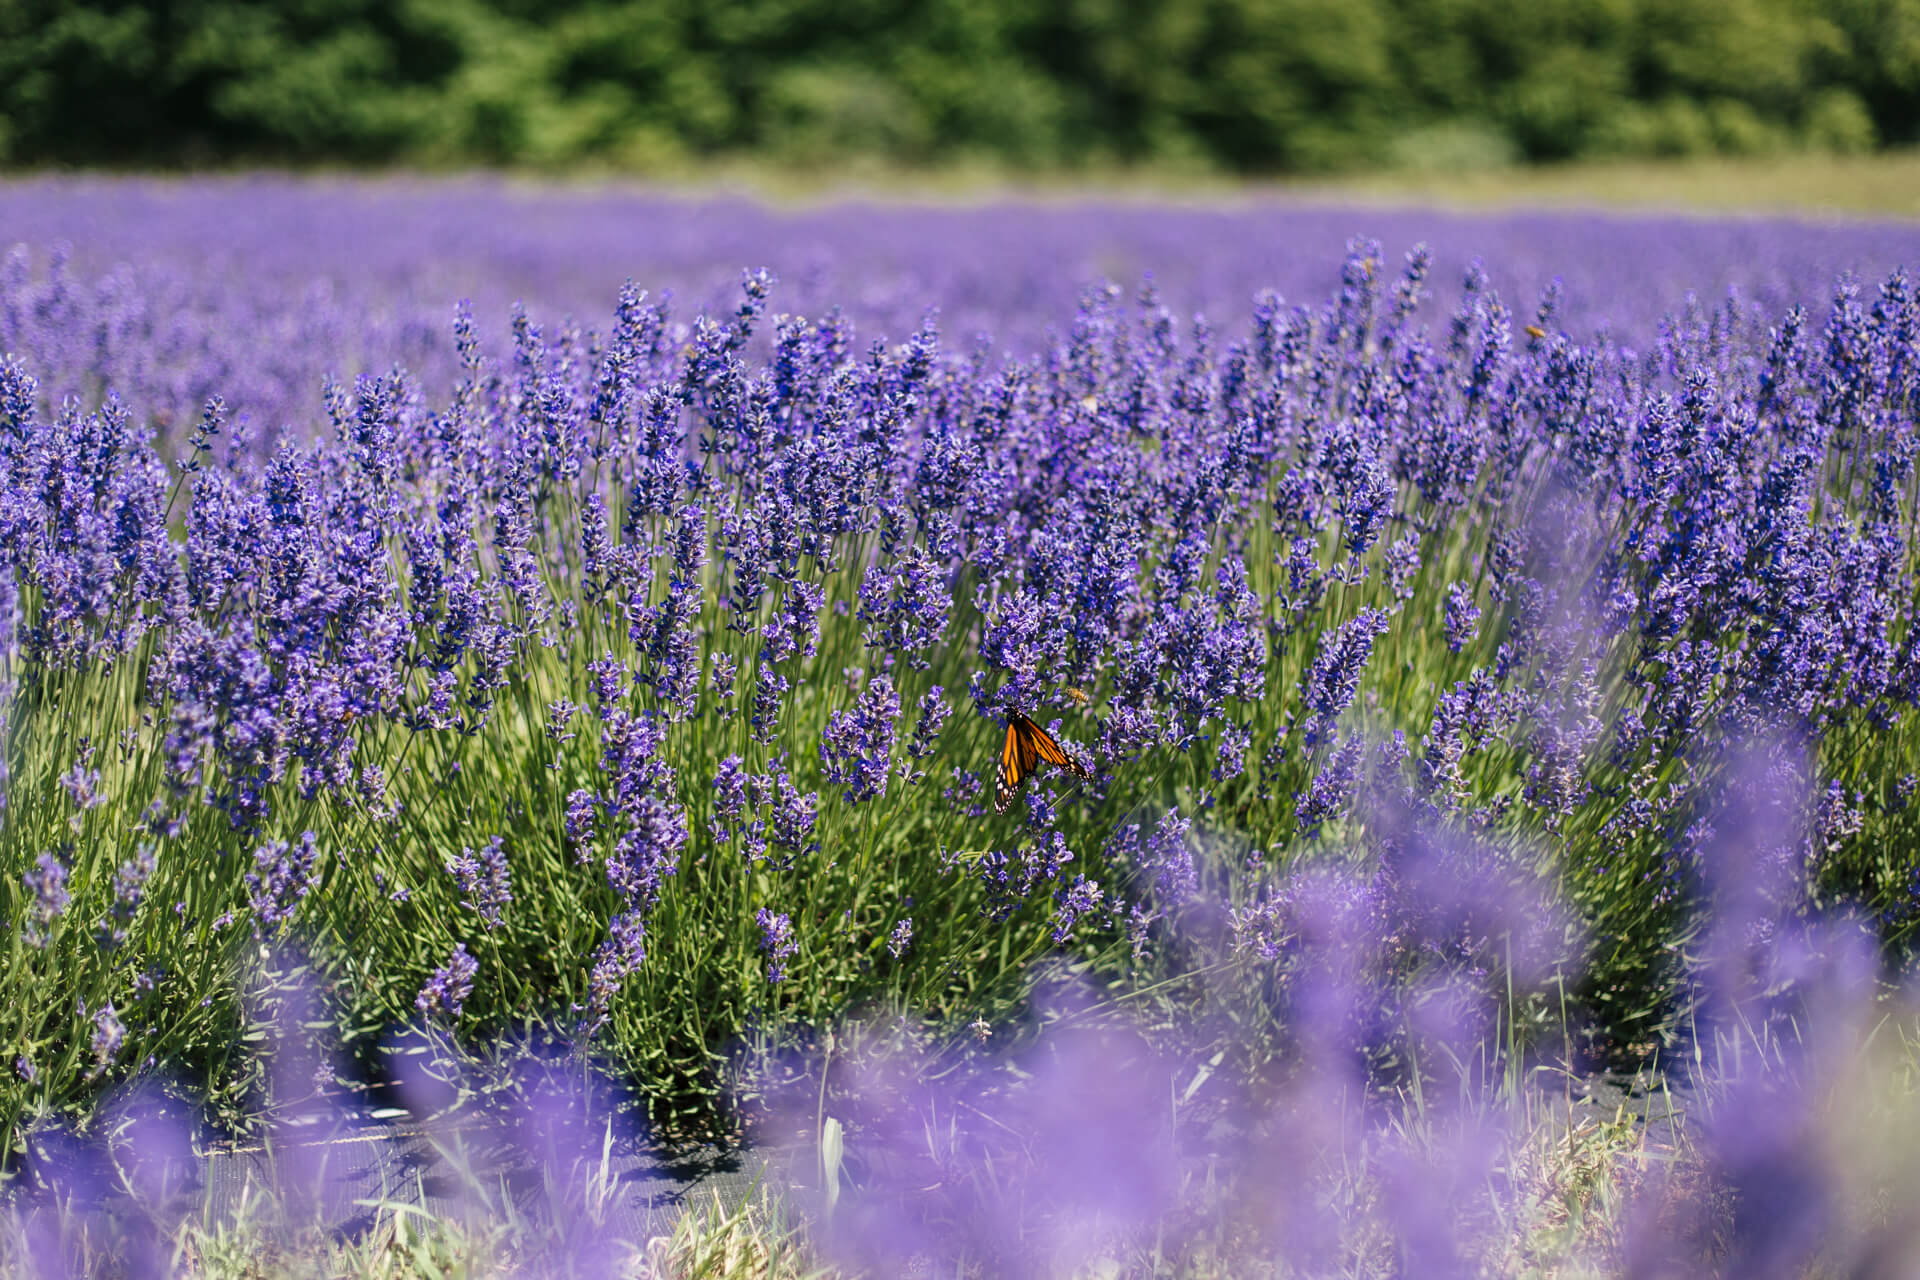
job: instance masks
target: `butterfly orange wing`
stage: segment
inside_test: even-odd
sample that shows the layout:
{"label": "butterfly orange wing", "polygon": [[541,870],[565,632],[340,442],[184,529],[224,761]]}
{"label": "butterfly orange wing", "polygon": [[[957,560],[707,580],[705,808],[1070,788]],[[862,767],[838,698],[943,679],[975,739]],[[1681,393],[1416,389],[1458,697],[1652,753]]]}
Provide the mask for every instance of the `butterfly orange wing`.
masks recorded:
{"label": "butterfly orange wing", "polygon": [[994,801],[996,813],[1003,813],[1008,809],[1027,771],[1022,768],[1022,752],[1016,717],[1009,723],[1001,756]]}
{"label": "butterfly orange wing", "polygon": [[1005,812],[1026,777],[1035,771],[1042,762],[1066,768],[1082,779],[1091,779],[1091,771],[1082,761],[1061,747],[1047,732],[1025,716],[1015,713],[1009,719],[1007,737],[1003,748],[995,800],[996,812]]}

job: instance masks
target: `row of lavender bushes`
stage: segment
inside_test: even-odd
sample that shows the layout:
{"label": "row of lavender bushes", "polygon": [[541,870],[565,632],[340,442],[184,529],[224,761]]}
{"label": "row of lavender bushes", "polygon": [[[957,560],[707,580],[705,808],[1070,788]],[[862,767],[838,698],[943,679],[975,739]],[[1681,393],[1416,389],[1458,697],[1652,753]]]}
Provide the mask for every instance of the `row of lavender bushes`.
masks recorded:
{"label": "row of lavender bushes", "polygon": [[[1285,977],[1291,1048],[1285,1068],[1249,1079],[1165,1032],[1148,990],[1102,991],[1056,966],[1036,986],[1028,1025],[980,1028],[987,1050],[971,1053],[908,1019],[845,1022],[820,1052],[765,1060],[755,1121],[776,1155],[744,1202],[693,1203],[672,1227],[634,1216],[622,1171],[659,1151],[618,1080],[562,1056],[512,1056],[503,1071],[459,1066],[438,1036],[401,1036],[386,1045],[391,1099],[418,1121],[425,1149],[394,1152],[376,1186],[354,1173],[385,1115],[336,1085],[337,1046],[312,990],[296,979],[258,1001],[262,1152],[245,1187],[216,1191],[202,1112],[151,1078],[117,1092],[84,1125],[36,1124],[19,1178],[0,1199],[0,1268],[27,1275],[372,1274],[783,1278],[907,1274],[970,1276],[1769,1276],[1906,1274],[1920,1255],[1920,1235],[1905,1208],[1920,1180],[1920,994],[1909,981],[1888,986],[1870,922],[1840,914],[1792,918],[1790,867],[1753,865],[1747,851],[1778,836],[1779,810],[1745,801],[1778,783],[1778,743],[1727,760],[1720,831],[1706,846],[1690,1040],[1636,1122],[1609,1106],[1578,1106],[1568,1043],[1513,1044],[1499,993],[1456,954],[1395,982],[1391,962],[1412,935],[1431,945],[1467,918],[1507,939],[1540,937],[1543,902],[1468,878],[1445,841],[1417,840],[1394,851],[1391,888],[1362,870],[1303,868],[1289,892],[1295,939]],[[1387,1039],[1412,1069],[1382,1063]]]}
{"label": "row of lavender bushes", "polygon": [[[456,318],[450,390],[435,393],[398,368],[327,389],[327,431],[250,433],[214,398],[195,421],[168,420],[98,384],[52,404],[24,359],[0,372],[6,468],[8,771],[0,907],[11,927],[0,1108],[13,1132],[142,1073],[174,1072],[233,1120],[263,1084],[248,1043],[262,951],[292,939],[311,950],[331,1022],[364,1059],[394,1026],[423,1019],[466,1038],[539,1025],[612,1055],[662,1120],[711,1121],[729,1053],[877,1004],[956,1026],[1013,1010],[1034,957],[1063,953],[1096,979],[1167,993],[1180,1046],[1238,1081],[1302,1071],[1326,1017],[1377,1087],[1423,1081],[1422,1009],[1492,1010],[1454,1020],[1500,1050],[1553,1039],[1629,1058],[1697,1028],[1713,908],[1737,884],[1753,945],[1847,903],[1898,959],[1913,921],[1914,481],[1917,310],[1904,277],[1840,289],[1811,310],[1689,306],[1645,332],[1568,331],[1558,289],[1516,317],[1474,269],[1438,317],[1421,308],[1430,258],[1356,242],[1327,303],[1301,307],[1267,294],[1228,332],[1175,318],[1153,293],[1095,287],[1031,355],[947,349],[931,319],[904,342],[863,342],[843,314],[772,315],[770,277],[750,273],[737,308],[677,314],[629,287],[603,330],[514,318],[498,343]],[[1095,766],[1092,784],[1043,773],[1005,818],[988,804],[1002,718],[1016,710],[1049,725]],[[1359,931],[1364,1000],[1311,996],[1339,920]],[[50,286],[19,267],[9,279],[9,333],[62,325]]]}
{"label": "row of lavender bushes", "polygon": [[[21,1275],[495,1274],[592,1277],[1073,1276],[1894,1276],[1911,1272],[1920,1243],[1908,1206],[1920,1176],[1920,1005],[1911,984],[1887,991],[1872,933],[1857,920],[1783,921],[1730,842],[1713,857],[1716,900],[1697,969],[1704,988],[1684,1078],[1654,1092],[1646,1128],[1610,1109],[1575,1105],[1565,1061],[1501,1052],[1499,1000],[1455,966],[1437,965],[1402,991],[1397,1032],[1422,1069],[1387,1086],[1361,1027],[1379,1024],[1378,958],[1397,944],[1386,920],[1356,908],[1366,890],[1341,871],[1307,873],[1294,897],[1303,935],[1294,989],[1295,1054],[1290,1070],[1256,1083],[1219,1072],[1221,1054],[1203,1060],[1070,977],[1036,991],[1036,1027],[987,1053],[966,1055],[893,1020],[855,1025],[767,1094],[758,1115],[783,1152],[732,1205],[697,1196],[675,1223],[635,1216],[623,1171],[655,1148],[615,1080],[571,1061],[524,1058],[493,1079],[454,1068],[430,1041],[393,1043],[394,1098],[418,1120],[425,1145],[390,1158],[375,1184],[353,1174],[382,1113],[315,1082],[332,1077],[324,1021],[296,983],[264,1015],[264,1147],[245,1186],[217,1193],[196,1109],[148,1083],[117,1094],[84,1126],[37,1125],[23,1175],[0,1201],[0,1266]],[[1520,932],[1536,903],[1500,898],[1476,908]],[[1770,772],[1757,754],[1733,766],[1745,778]],[[1428,849],[1404,865],[1445,874]],[[1462,895],[1415,876],[1456,911]],[[345,1145],[315,1145],[315,1131],[349,1136]]]}

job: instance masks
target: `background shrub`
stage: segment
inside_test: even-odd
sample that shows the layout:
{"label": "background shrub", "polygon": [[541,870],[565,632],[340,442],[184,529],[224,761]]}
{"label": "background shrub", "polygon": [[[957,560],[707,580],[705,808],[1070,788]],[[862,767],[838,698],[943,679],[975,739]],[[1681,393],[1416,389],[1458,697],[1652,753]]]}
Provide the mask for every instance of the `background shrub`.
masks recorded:
{"label": "background shrub", "polygon": [[984,158],[1023,168],[1202,163],[1237,172],[1319,171],[1408,162],[1408,133],[1443,126],[1484,130],[1531,161],[1599,155],[1746,154],[1791,144],[1850,151],[1915,142],[1920,120],[1920,9],[1913,0],[1833,6],[1802,0],[1576,0],[1536,7],[1495,0],[1201,0],[1173,5],[1097,0],[1062,7],[1009,0],[767,0],[710,4],[697,0],[316,0],[295,7],[252,0],[24,0],[0,8],[0,158],[19,164],[418,162],[650,168],[727,155],[812,166],[860,156],[897,164]]}

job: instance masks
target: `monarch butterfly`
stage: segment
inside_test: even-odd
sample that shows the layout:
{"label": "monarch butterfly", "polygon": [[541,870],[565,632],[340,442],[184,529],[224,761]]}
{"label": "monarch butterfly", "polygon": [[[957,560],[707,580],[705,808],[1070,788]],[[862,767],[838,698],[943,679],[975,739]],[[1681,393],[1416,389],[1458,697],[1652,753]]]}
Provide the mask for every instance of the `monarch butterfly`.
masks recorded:
{"label": "monarch butterfly", "polygon": [[1043,762],[1065,767],[1082,779],[1091,779],[1091,772],[1084,763],[1061,747],[1048,733],[1025,716],[1016,712],[1010,716],[1001,758],[994,804],[997,813],[1004,813],[1010,806],[1023,781]]}

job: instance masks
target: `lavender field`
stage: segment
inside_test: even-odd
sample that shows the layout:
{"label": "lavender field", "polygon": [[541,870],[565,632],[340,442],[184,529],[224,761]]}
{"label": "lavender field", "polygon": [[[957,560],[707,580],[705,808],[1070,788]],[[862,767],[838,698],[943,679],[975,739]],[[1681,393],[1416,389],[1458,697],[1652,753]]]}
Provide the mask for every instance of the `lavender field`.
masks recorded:
{"label": "lavender field", "polygon": [[[842,1266],[936,1274],[1902,1274],[1913,1171],[1826,1149],[1821,1108],[1920,1065],[1909,975],[1920,905],[1916,452],[1920,450],[1920,235],[1910,226],[1131,204],[772,208],[580,189],[239,179],[167,183],[50,180],[0,188],[0,527],[7,725],[0,906],[12,939],[0,989],[0,1124],[45,1257],[134,1256],[167,1216],[113,1153],[124,1126],[250,1133],[302,1109],[346,1115],[476,1091],[500,1043],[619,1085],[626,1124],[684,1137],[738,1126],[819,1150],[814,1245]],[[1593,1136],[1541,1128],[1539,1094],[1607,1069],[1651,1072],[1688,1097],[1688,1160],[1607,1164],[1542,1193],[1540,1153]],[[1050,733],[1075,765],[997,779],[1014,716]],[[56,1148],[111,1210],[81,1248]],[[541,1267],[598,1268],[566,1231]],[[597,1157],[601,1131],[571,1112],[570,1140]]]}

